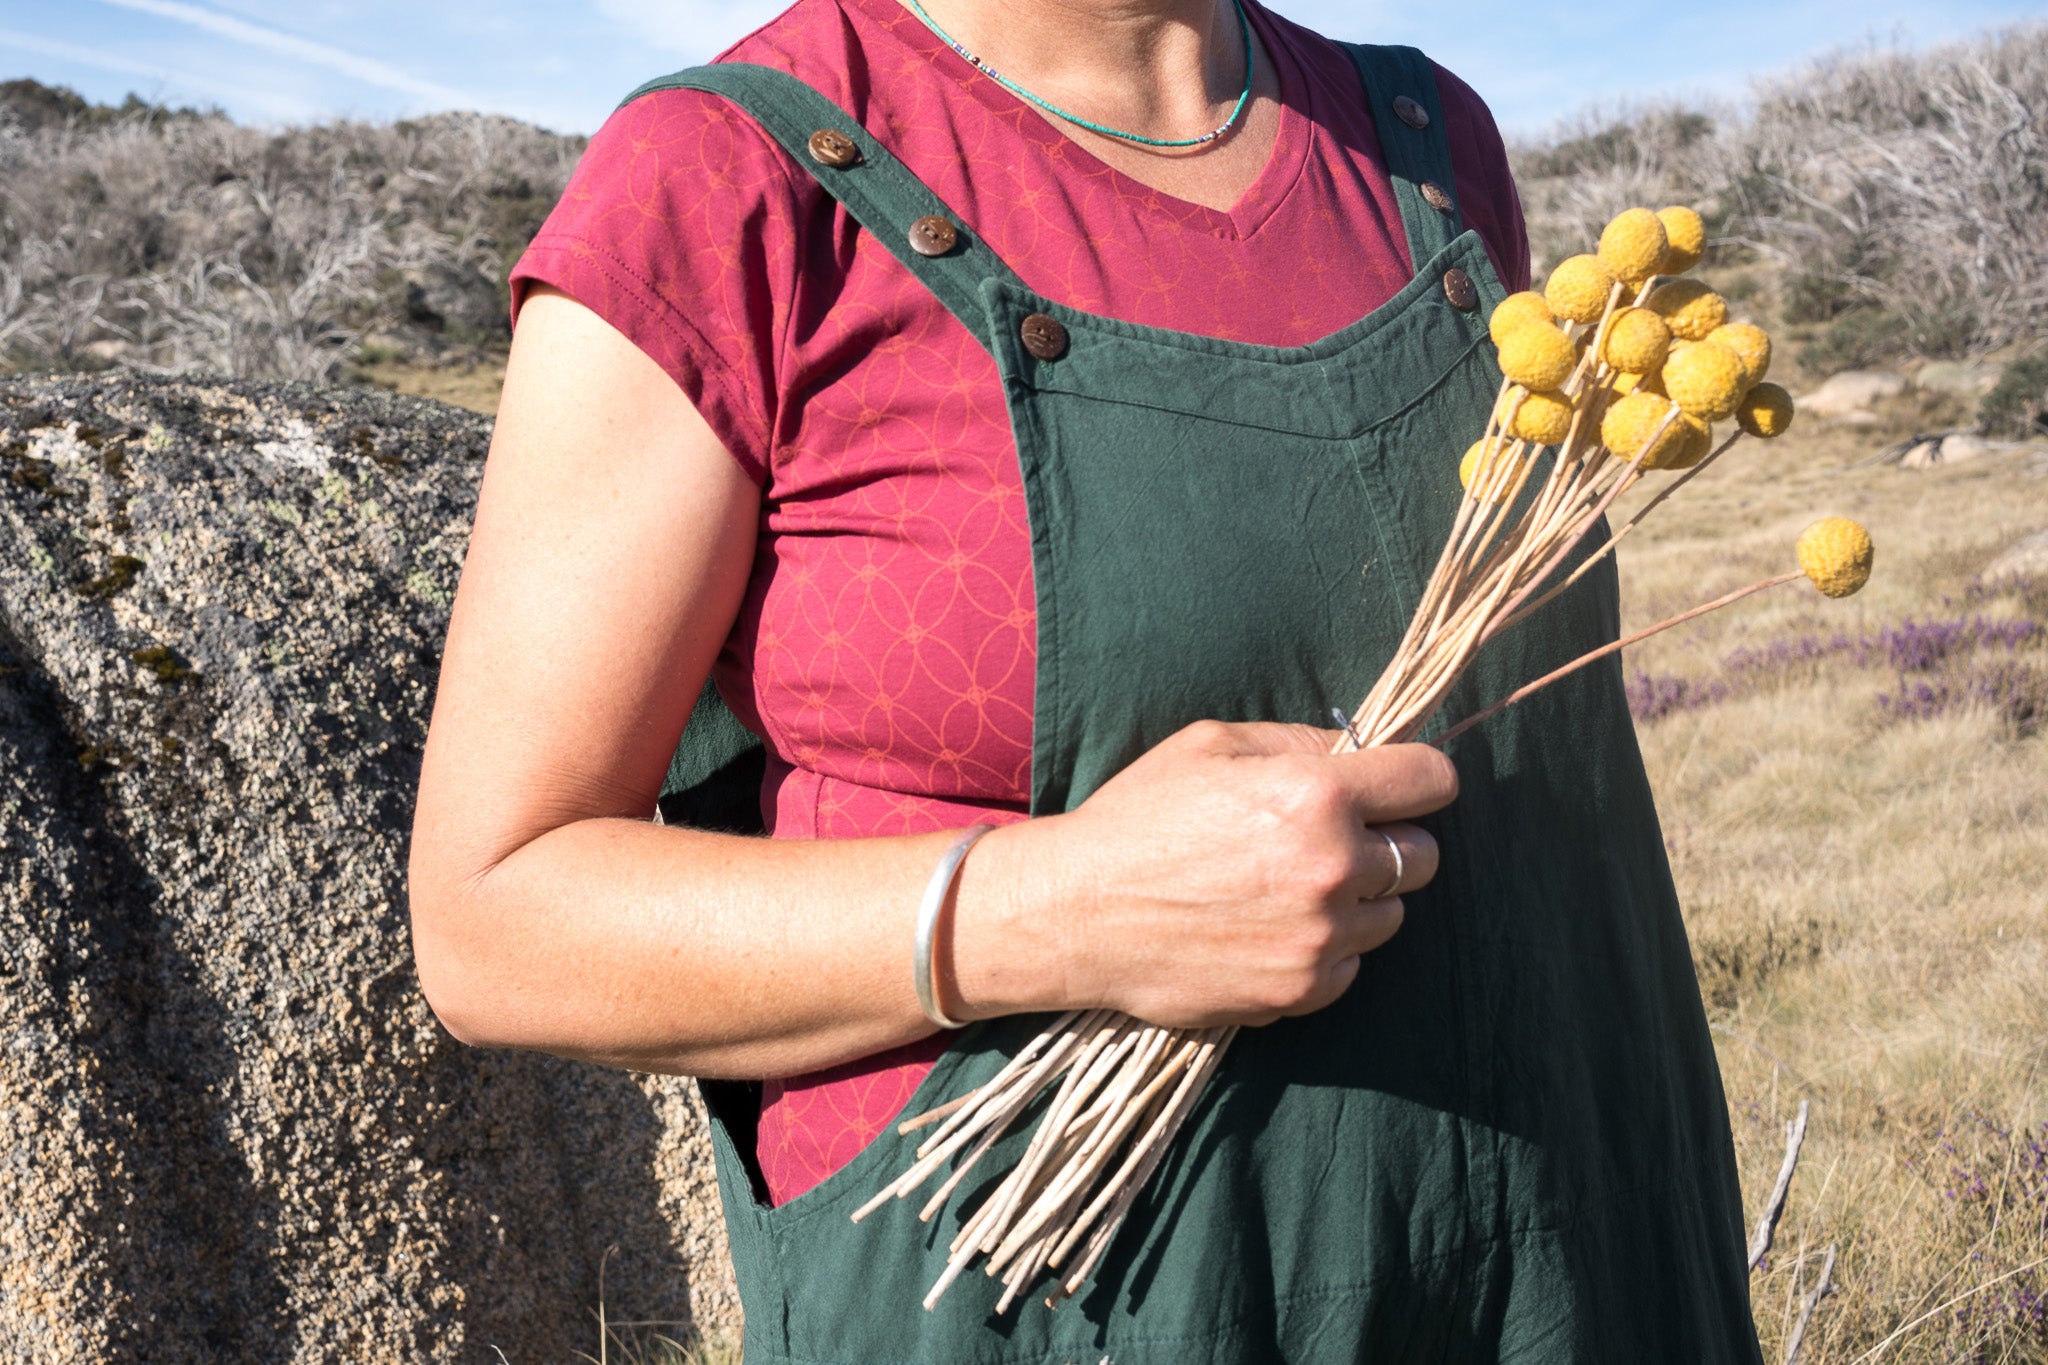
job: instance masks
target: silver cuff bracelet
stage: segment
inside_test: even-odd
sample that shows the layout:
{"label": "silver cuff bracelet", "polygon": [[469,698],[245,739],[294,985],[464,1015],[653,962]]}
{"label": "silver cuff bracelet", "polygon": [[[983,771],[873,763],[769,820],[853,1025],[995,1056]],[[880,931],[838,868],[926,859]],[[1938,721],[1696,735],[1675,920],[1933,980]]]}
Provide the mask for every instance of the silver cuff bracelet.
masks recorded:
{"label": "silver cuff bracelet", "polygon": [[940,859],[925,890],[917,918],[913,956],[913,982],[919,1005],[928,1018],[944,1029],[961,1029],[966,1023],[950,1019],[939,1007],[935,990],[933,957],[937,923],[965,857],[974,844],[996,827],[988,824],[977,824],[962,831]]}

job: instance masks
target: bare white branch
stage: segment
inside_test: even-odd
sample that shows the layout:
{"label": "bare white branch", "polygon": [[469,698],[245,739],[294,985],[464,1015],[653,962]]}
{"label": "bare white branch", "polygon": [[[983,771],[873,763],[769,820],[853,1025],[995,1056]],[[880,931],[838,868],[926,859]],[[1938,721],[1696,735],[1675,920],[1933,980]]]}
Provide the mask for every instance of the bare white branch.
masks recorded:
{"label": "bare white branch", "polygon": [[1632,204],[1691,203],[1705,212],[1723,244],[1746,244],[1789,272],[1792,310],[1818,322],[1856,307],[1881,309],[1898,349],[1926,353],[1979,353],[2048,329],[2048,90],[2048,27],[2037,24],[1930,51],[1844,53],[1759,85],[1748,105],[1712,108],[1651,107],[1588,114],[1515,153],[1539,269],[1591,239],[1612,213]]}
{"label": "bare white branch", "polygon": [[1809,1112],[1809,1101],[1801,1100],[1795,1119],[1786,1123],[1786,1151],[1775,1184],[1749,1244],[1748,1267],[1752,1273],[1756,1270],[1769,1250],[1787,1198],[1805,1136]]}
{"label": "bare white branch", "polygon": [[1802,1302],[1800,1313],[1786,1342],[1783,1365],[1794,1365],[1804,1341],[1806,1331],[1819,1302],[1832,1288],[1831,1277],[1836,1258],[1837,1247],[1831,1243],[1826,1249],[1819,1276]]}

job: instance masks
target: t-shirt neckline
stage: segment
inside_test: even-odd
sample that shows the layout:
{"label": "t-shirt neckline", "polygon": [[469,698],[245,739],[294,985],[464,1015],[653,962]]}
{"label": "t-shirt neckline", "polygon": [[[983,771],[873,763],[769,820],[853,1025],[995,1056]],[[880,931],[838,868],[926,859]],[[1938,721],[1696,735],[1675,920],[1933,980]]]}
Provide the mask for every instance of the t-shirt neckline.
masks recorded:
{"label": "t-shirt neckline", "polygon": [[1219,238],[1243,240],[1255,234],[1273,217],[1298,182],[1312,152],[1315,130],[1312,88],[1289,45],[1280,40],[1267,12],[1253,0],[1240,0],[1274,68],[1280,122],[1263,168],[1235,203],[1226,211],[1180,198],[1153,187],[1102,160],[1093,151],[1061,129],[1054,120],[969,64],[898,0],[838,0],[843,8],[855,8],[892,38],[920,54],[937,76],[955,81],[964,92],[1004,116],[1027,115],[1016,120],[1017,130],[1048,161],[1079,158],[1089,174],[1110,178],[1126,201],[1158,208],[1184,227],[1198,226]]}

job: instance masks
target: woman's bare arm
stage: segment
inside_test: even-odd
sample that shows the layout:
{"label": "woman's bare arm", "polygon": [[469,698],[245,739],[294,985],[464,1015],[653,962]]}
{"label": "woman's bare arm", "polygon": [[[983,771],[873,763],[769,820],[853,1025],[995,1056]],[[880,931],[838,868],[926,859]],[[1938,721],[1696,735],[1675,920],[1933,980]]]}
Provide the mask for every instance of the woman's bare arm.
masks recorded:
{"label": "woman's bare arm", "polygon": [[[735,616],[752,564],[760,495],[674,383],[628,340],[569,298],[543,289],[524,308],[450,631],[420,785],[410,876],[416,957],[428,1000],[456,1036],[480,1045],[520,1046],[650,1070],[733,1076],[795,1075],[930,1034],[910,986],[909,955],[916,903],[948,835],[832,841],[769,841],[656,826],[649,821],[678,734]],[[1399,900],[1377,900],[1391,859],[1364,822],[1401,821],[1449,801],[1456,780],[1439,754],[1413,747],[1331,759],[1323,733],[1298,727],[1200,725],[1161,745],[1074,813],[998,830],[969,857],[939,964],[948,1007],[969,1016],[1107,1003],[1165,1023],[1260,1021],[1328,1004],[1400,921]],[[1409,855],[1404,891],[1428,881],[1435,853],[1420,830],[1389,825]]]}

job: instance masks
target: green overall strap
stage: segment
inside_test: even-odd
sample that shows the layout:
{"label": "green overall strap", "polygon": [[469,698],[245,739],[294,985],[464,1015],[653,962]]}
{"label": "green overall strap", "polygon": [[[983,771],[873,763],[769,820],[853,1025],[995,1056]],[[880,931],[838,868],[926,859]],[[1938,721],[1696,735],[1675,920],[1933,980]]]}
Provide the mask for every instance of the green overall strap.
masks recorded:
{"label": "green overall strap", "polygon": [[[967,226],[961,218],[843,109],[797,78],[770,68],[745,63],[721,63],[682,71],[642,85],[625,102],[662,90],[693,89],[720,96],[743,110],[927,288],[987,347],[989,319],[979,293],[984,281],[997,280],[1023,287],[1022,282]],[[950,224],[956,238],[947,251],[927,256],[912,246],[912,226],[930,215]],[[817,154],[813,141],[821,133],[837,133],[850,141],[859,154],[854,158]]]}
{"label": "green overall strap", "polygon": [[1361,78],[1403,219],[1413,268],[1418,270],[1459,236],[1463,227],[1456,201],[1454,173],[1434,64],[1419,49],[1403,46],[1377,46],[1345,43]]}

